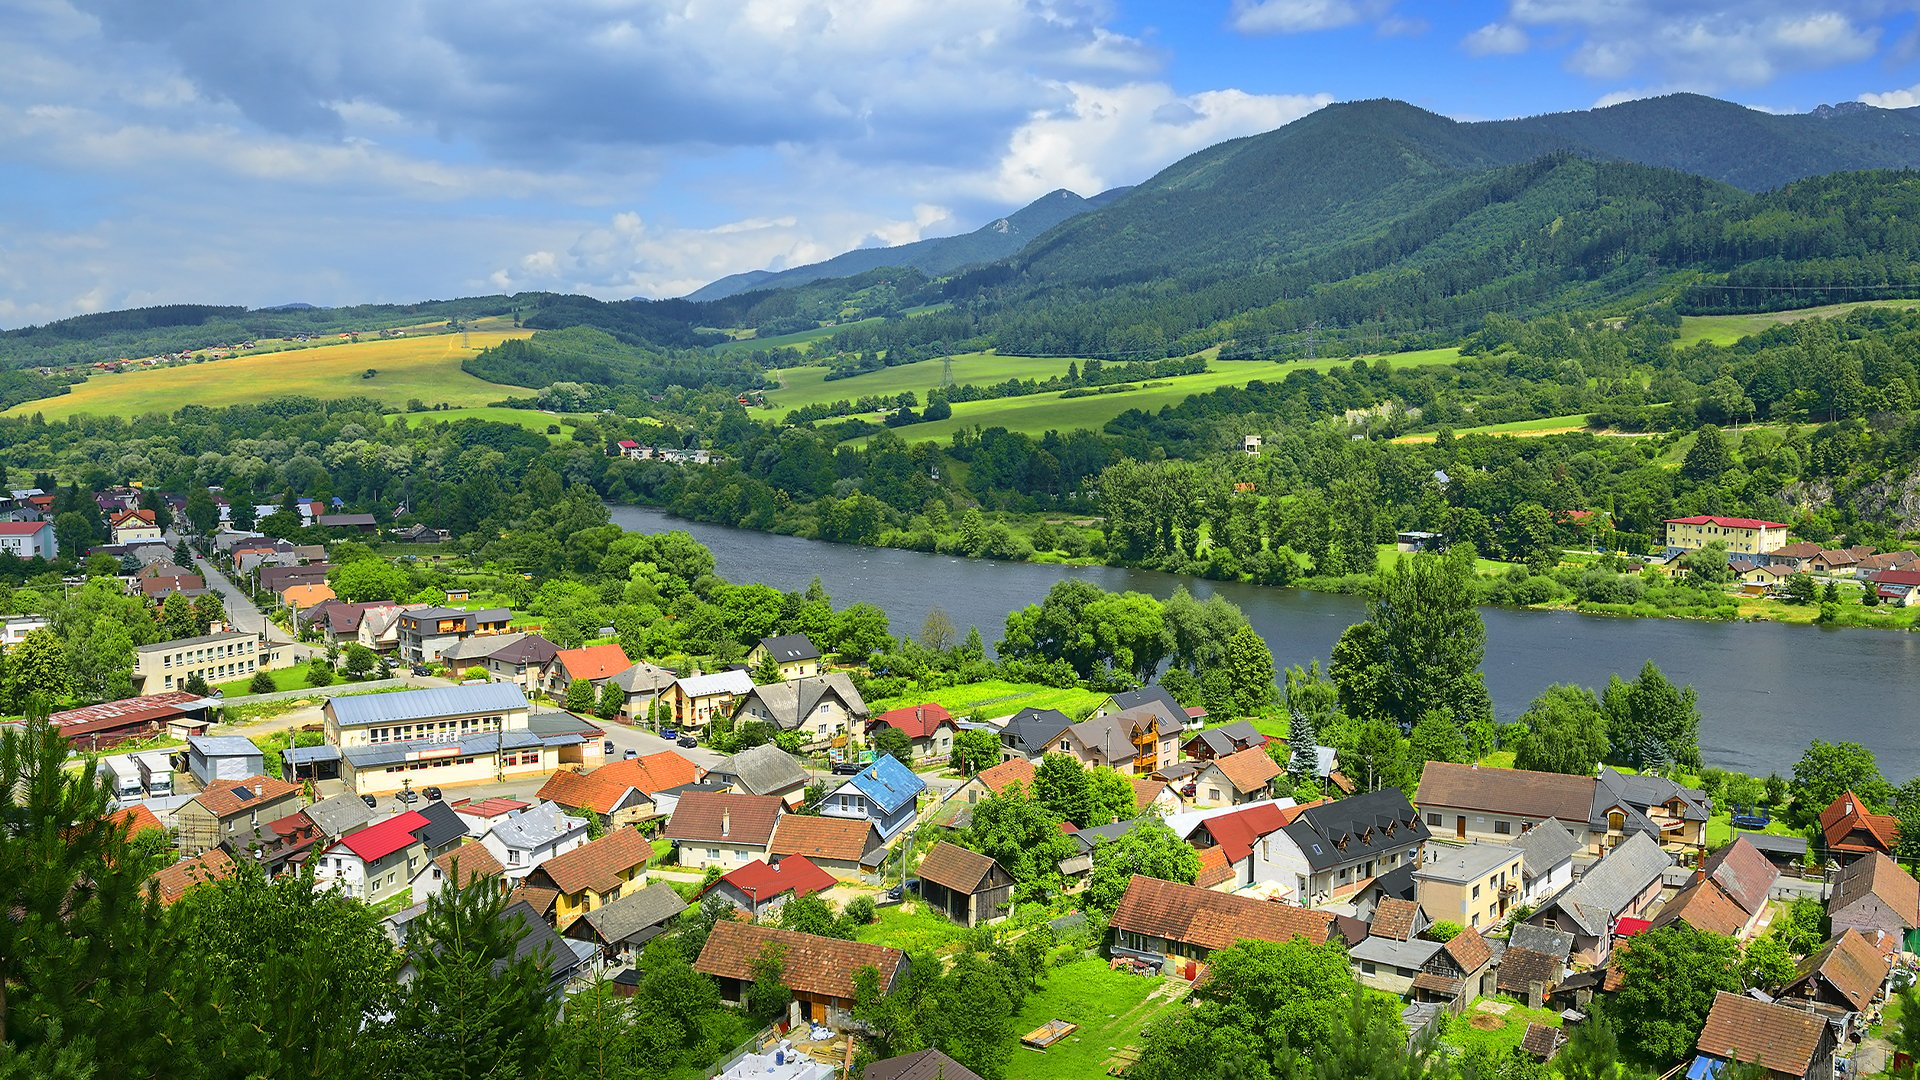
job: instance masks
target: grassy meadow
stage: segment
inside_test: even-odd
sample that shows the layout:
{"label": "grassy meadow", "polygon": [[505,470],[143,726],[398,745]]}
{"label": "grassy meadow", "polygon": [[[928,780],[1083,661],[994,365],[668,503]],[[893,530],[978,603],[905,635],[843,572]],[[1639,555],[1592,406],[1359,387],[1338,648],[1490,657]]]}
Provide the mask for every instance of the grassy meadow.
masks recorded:
{"label": "grassy meadow", "polygon": [[[153,412],[170,412],[188,403],[219,407],[289,396],[332,398],[362,396],[400,406],[410,399],[472,407],[528,390],[481,381],[459,369],[464,358],[504,340],[530,336],[533,331],[508,328],[465,335],[443,335],[375,340],[250,355],[176,367],[167,367],[93,376],[66,395],[20,404],[7,411],[8,416],[39,412],[59,417],[81,414],[136,416]],[[368,368],[377,370],[374,379],[362,377]]]}
{"label": "grassy meadow", "polygon": [[464,419],[475,419],[519,425],[537,433],[546,433],[547,426],[558,425],[562,430],[558,438],[569,438],[576,426],[575,416],[541,411],[488,406],[475,406],[403,414],[407,426],[416,428],[427,423],[449,423]]}
{"label": "grassy meadow", "polygon": [[1917,305],[1912,301],[1860,301],[1785,311],[1732,315],[1683,317],[1680,334],[1675,346],[1682,348],[1703,341],[1723,346],[1732,344],[1744,337],[1763,332],[1776,326],[1812,318],[1835,317],[1861,307],[1888,307],[1911,309]]}
{"label": "grassy meadow", "polygon": [[1041,1051],[1018,1047],[1006,1068],[1009,1080],[1079,1080],[1106,1075],[1117,1054],[1138,1045],[1146,1024],[1181,1006],[1188,988],[1177,979],[1114,972],[1095,956],[1070,962],[1050,972],[1040,989],[1028,995],[1014,1027],[1022,1035],[1056,1018],[1079,1025],[1077,1032]]}

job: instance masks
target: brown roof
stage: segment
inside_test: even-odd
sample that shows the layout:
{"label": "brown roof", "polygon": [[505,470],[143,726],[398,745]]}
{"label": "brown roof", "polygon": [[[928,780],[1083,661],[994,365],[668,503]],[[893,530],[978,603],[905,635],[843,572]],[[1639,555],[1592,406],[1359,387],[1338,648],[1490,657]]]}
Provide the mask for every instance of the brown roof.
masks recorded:
{"label": "brown roof", "polygon": [[1492,958],[1491,948],[1477,929],[1468,926],[1443,945],[1443,949],[1463,973],[1470,975],[1477,971]]}
{"label": "brown roof", "polygon": [[785,814],[780,817],[773,834],[769,854],[776,856],[802,855],[815,860],[823,859],[859,863],[870,857],[869,853],[879,847],[875,828],[870,821],[863,819]]}
{"label": "brown roof", "polygon": [[1234,879],[1235,873],[1228,860],[1226,849],[1216,846],[1199,851],[1200,867],[1194,882],[1195,886],[1209,889]]}
{"label": "brown roof", "polygon": [[300,790],[298,785],[278,779],[257,775],[240,780],[214,780],[195,799],[200,805],[218,818],[224,819],[296,793]]}
{"label": "brown roof", "polygon": [[976,777],[995,794],[1002,794],[1012,785],[1017,783],[1030,792],[1035,778],[1035,767],[1030,760],[1016,758],[980,771]]}
{"label": "brown roof", "polygon": [[540,863],[531,877],[544,879],[568,895],[587,890],[603,894],[624,883],[623,873],[645,865],[653,854],[652,842],[633,827],[617,829],[598,839]]}
{"label": "brown roof", "polygon": [[1283,771],[1264,747],[1254,747],[1218,758],[1212,762],[1234,786],[1237,791],[1247,793],[1261,790]]}
{"label": "brown roof", "polygon": [[1332,914],[1269,901],[1263,901],[1135,875],[1110,920],[1111,927],[1209,949],[1224,948],[1239,940],[1285,942],[1299,935],[1316,944],[1327,942],[1333,936]]}
{"label": "brown roof", "polygon": [[918,872],[921,878],[961,893],[974,893],[988,880],[996,864],[993,858],[942,840],[924,858]]}
{"label": "brown roof", "polygon": [[1370,924],[1371,933],[1375,936],[1384,937],[1403,942],[1411,940],[1415,930],[1415,921],[1420,909],[1416,902],[1398,897],[1388,896],[1379,901]]}
{"label": "brown roof", "polygon": [[1723,890],[1730,899],[1750,916],[1765,908],[1769,892],[1778,879],[1779,873],[1770,860],[1751,842],[1741,837],[1709,858],[1704,865],[1705,875]]}
{"label": "brown roof", "polygon": [[1824,980],[1851,1003],[1856,1010],[1865,1010],[1884,982],[1891,967],[1889,958],[1883,954],[1859,931],[1847,930],[1843,934],[1803,960],[1794,981],[1782,990],[1783,995],[1816,977]]}
{"label": "brown roof", "polygon": [[600,776],[601,770],[585,774],[568,770],[554,772],[535,794],[538,800],[549,800],[567,809],[590,809],[602,815],[610,815],[616,812],[632,790],[632,786],[614,779]]}
{"label": "brown roof", "polygon": [[528,885],[523,883],[511,890],[507,898],[507,906],[511,907],[514,903],[525,902],[539,915],[550,918],[560,893],[557,889]]}
{"label": "brown roof", "polygon": [[483,845],[476,842],[465,844],[443,854],[432,862],[446,878],[453,881],[457,862],[458,880],[453,883],[462,889],[478,879],[504,875],[504,868],[493,854]]}
{"label": "brown roof", "polygon": [[1536,1022],[1529,1022],[1521,1042],[1522,1051],[1536,1058],[1543,1060],[1551,1058],[1559,1049],[1563,1034],[1560,1028]]}
{"label": "brown roof", "polygon": [[1654,929],[1662,928],[1677,922],[1684,922],[1695,930],[1722,937],[1735,937],[1744,927],[1748,915],[1711,881],[1695,881],[1670,900],[1651,924]]}
{"label": "brown roof", "polygon": [[1155,798],[1170,785],[1166,781],[1131,775],[1128,779],[1134,791],[1136,810],[1143,811],[1152,804]]}
{"label": "brown roof", "polygon": [[221,880],[231,877],[234,872],[234,863],[223,848],[214,848],[195,858],[175,863],[155,873],[151,880],[163,905],[169,905],[179,900],[189,889],[204,882]]}
{"label": "brown roof", "polygon": [[[1890,852],[1896,848],[1898,837],[1898,821],[1893,816],[1870,813],[1854,792],[1848,791],[1839,796],[1820,814],[1819,823],[1827,847],[1853,852],[1877,850]],[[1868,833],[1869,843],[1854,842],[1847,839],[1856,829]]]}
{"label": "brown roof", "polygon": [[651,796],[659,792],[698,782],[702,775],[700,767],[682,755],[672,751],[661,751],[655,753],[607,764],[593,771],[587,775],[634,787]]}
{"label": "brown roof", "polygon": [[680,797],[664,833],[665,838],[677,841],[725,841],[739,846],[764,848],[769,845],[777,822],[784,809],[784,804],[778,796],[756,796],[727,792],[688,792]]}
{"label": "brown roof", "polygon": [[1505,953],[1498,971],[1497,987],[1499,991],[1524,996],[1528,991],[1529,983],[1540,982],[1544,989],[1550,990],[1559,980],[1563,967],[1558,957],[1528,949],[1509,947]]}
{"label": "brown roof", "polygon": [[1819,544],[1808,541],[1801,541],[1778,548],[1767,554],[1774,557],[1799,558],[1809,558],[1817,554],[1822,550]]}
{"label": "brown roof", "polygon": [[1464,989],[1464,980],[1434,973],[1422,971],[1415,975],[1411,985],[1413,989],[1437,993],[1456,998]]}
{"label": "brown roof", "polygon": [[901,950],[867,943],[841,940],[723,919],[715,924],[694,968],[702,973],[745,981],[753,978],[755,964],[769,945],[782,947],[782,981],[795,992],[841,999],[854,998],[854,976],[858,969],[870,966],[879,970],[882,990],[891,988],[907,957]]}
{"label": "brown roof", "polygon": [[861,1075],[861,1080],[983,1080],[978,1074],[966,1068],[939,1050],[930,1048],[918,1052],[874,1062],[868,1065]]}
{"label": "brown roof", "polygon": [[132,838],[149,829],[155,829],[165,832],[165,827],[155,814],[143,804],[136,803],[129,807],[106,815],[109,821],[125,821],[128,827],[127,832],[128,837]]}
{"label": "brown roof", "polygon": [[1553,817],[1568,822],[1585,823],[1591,816],[1595,785],[1594,777],[1510,769],[1486,768],[1430,760],[1424,767],[1417,791],[1417,801],[1423,809],[1430,806],[1510,813],[1537,818]]}
{"label": "brown roof", "polygon": [[1758,1064],[1766,1069],[1795,1076],[1806,1075],[1822,1045],[1826,1020],[1800,1008],[1762,1002],[1752,998],[1718,991],[1698,1041],[1698,1052],[1720,1058]]}
{"label": "brown roof", "polygon": [[1920,882],[1902,871],[1894,861],[1884,854],[1876,852],[1851,862],[1842,870],[1828,908],[1829,912],[1839,911],[1870,895],[1878,898],[1896,913],[1908,927],[1920,926]]}

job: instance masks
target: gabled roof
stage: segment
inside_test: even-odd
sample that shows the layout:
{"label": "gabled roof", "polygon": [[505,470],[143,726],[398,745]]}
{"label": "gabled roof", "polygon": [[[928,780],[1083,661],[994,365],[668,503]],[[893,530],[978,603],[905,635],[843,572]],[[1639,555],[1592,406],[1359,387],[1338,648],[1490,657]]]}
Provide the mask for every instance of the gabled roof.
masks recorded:
{"label": "gabled roof", "polygon": [[1035,709],[1028,707],[1016,712],[1001,730],[1002,740],[1020,753],[1030,756],[1044,753],[1062,733],[1073,726],[1073,721],[1063,713],[1052,709]]}
{"label": "gabled roof", "polygon": [[591,772],[589,776],[633,787],[650,796],[668,790],[697,782],[702,774],[699,766],[679,753],[672,751],[660,751],[655,753],[609,763]]}
{"label": "gabled roof", "polygon": [[1228,861],[1224,849],[1216,846],[1199,851],[1200,865],[1193,884],[1197,887],[1210,889],[1218,885],[1235,879],[1236,875],[1233,868]]}
{"label": "gabled roof", "polygon": [[1513,948],[1525,949],[1551,956],[1564,962],[1571,954],[1574,943],[1573,935],[1569,932],[1528,923],[1515,923],[1511,929],[1509,944]]}
{"label": "gabled roof", "polygon": [[1875,852],[1851,862],[1841,871],[1828,906],[1829,912],[1839,912],[1869,896],[1877,898],[1897,915],[1909,929],[1920,926],[1920,883],[1900,869],[1894,861],[1883,853]]}
{"label": "gabled roof", "polygon": [[1462,972],[1469,975],[1478,970],[1492,958],[1491,947],[1477,929],[1469,926],[1463,929],[1443,945],[1443,949]]}
{"label": "gabled roof", "polygon": [[449,881],[453,881],[457,872],[456,886],[464,888],[476,880],[504,875],[504,868],[497,859],[484,845],[477,843],[467,843],[447,852],[434,859],[433,863]]}
{"label": "gabled roof", "polygon": [[1630,832],[1644,832],[1659,839],[1660,828],[1646,815],[1653,806],[1678,807],[1680,820],[1704,822],[1712,815],[1712,801],[1703,791],[1685,787],[1665,778],[1649,774],[1623,774],[1608,766],[1600,770],[1595,782],[1592,808],[1588,823],[1595,829],[1607,828],[1609,812],[1616,807],[1630,810],[1623,828]]}
{"label": "gabled roof", "polygon": [[1171,786],[1170,782],[1135,775],[1127,777],[1134,794],[1136,811],[1144,811],[1166,790]]}
{"label": "gabled roof", "polygon": [[175,863],[156,872],[150,880],[162,905],[169,905],[177,901],[194,886],[206,882],[222,880],[233,876],[235,868],[231,858],[223,848],[216,847],[194,858]]}
{"label": "gabled roof", "polygon": [[623,874],[646,865],[653,853],[652,843],[635,828],[618,828],[598,839],[548,859],[538,865],[530,877],[548,880],[564,894],[573,894],[588,890],[603,894],[624,882]]}
{"label": "gabled roof", "polygon": [[1134,874],[1109,923],[1114,928],[1188,944],[1210,950],[1226,947],[1241,939],[1284,942],[1298,935],[1317,945],[1330,939],[1335,931],[1331,913],[1217,892]]}
{"label": "gabled roof", "polygon": [[1499,991],[1523,996],[1527,994],[1531,983],[1537,982],[1550,991],[1564,973],[1564,962],[1557,957],[1520,947],[1510,946],[1504,954],[1498,970],[1497,987]]}
{"label": "gabled roof", "polygon": [[[1819,824],[1827,848],[1851,852],[1863,852],[1875,850],[1890,852],[1895,849],[1898,839],[1898,821],[1893,816],[1869,813],[1864,803],[1850,790],[1837,797],[1820,815]],[[1856,830],[1865,831],[1871,839],[1867,844],[1847,839]]]}
{"label": "gabled roof", "polygon": [[1779,872],[1766,855],[1742,836],[1710,857],[1703,866],[1706,876],[1749,916],[1765,908],[1770,891],[1779,878]]}
{"label": "gabled roof", "polygon": [[512,632],[498,635],[478,635],[458,641],[442,650],[440,660],[450,667],[458,667],[463,664],[475,664],[501,655],[534,635],[524,632]]}
{"label": "gabled roof", "polygon": [[107,815],[107,820],[115,822],[125,822],[127,827],[127,836],[131,838],[149,829],[155,829],[165,832],[165,827],[154,813],[144,804],[137,803]]}
{"label": "gabled roof", "polygon": [[509,812],[495,821],[490,831],[505,846],[511,849],[534,850],[586,828],[586,819],[564,814],[556,804],[544,802]]}
{"label": "gabled roof", "polygon": [[758,644],[779,663],[786,663],[821,659],[820,651],[805,634],[789,634],[764,638]]}
{"label": "gabled roof", "polygon": [[1698,1042],[1698,1052],[1718,1058],[1757,1064],[1773,1072],[1802,1077],[1807,1073],[1821,1048],[1827,1028],[1825,1019],[1808,1011],[1722,991],[1717,992]]}
{"label": "gabled roof", "polygon": [[1849,929],[1803,960],[1798,968],[1795,979],[1781,989],[1784,996],[1816,979],[1824,981],[1850,1003],[1854,1009],[1864,1011],[1879,991],[1891,968],[1891,961],[1858,931]]}
{"label": "gabled roof", "polygon": [[743,695],[739,708],[747,708],[746,698],[758,699],[773,723],[783,729],[794,730],[829,697],[835,698],[856,719],[864,719],[869,711],[863,698],[848,676],[842,672],[829,672],[822,675],[805,677],[754,687]]}
{"label": "gabled roof", "polygon": [[942,724],[955,726],[951,715],[941,704],[928,702],[923,704],[894,709],[874,716],[870,722],[870,726],[885,725],[896,728],[911,738],[917,739],[930,737]]}
{"label": "gabled roof", "polygon": [[912,803],[926,787],[925,781],[911,770],[890,755],[882,754],[873,763],[846,781],[841,787],[852,787],[884,813],[891,813]]}
{"label": "gabled roof", "polygon": [[438,800],[428,800],[417,812],[426,820],[426,824],[414,830],[415,837],[430,851],[452,843],[466,834],[467,827],[453,808]]}
{"label": "gabled roof", "polygon": [[602,777],[599,770],[584,774],[563,769],[552,774],[536,793],[536,797],[570,809],[591,810],[603,816],[611,816],[638,801],[639,795],[631,784],[621,782],[611,777]]}
{"label": "gabled roof", "polygon": [[298,785],[277,779],[258,775],[239,780],[214,780],[193,800],[218,818],[224,819],[295,794],[299,791]]}
{"label": "gabled roof", "polygon": [[918,872],[922,880],[929,881],[960,893],[970,894],[979,890],[987,883],[997,865],[993,858],[942,840],[923,859]]}
{"label": "gabled roof", "polygon": [[812,859],[859,863],[884,858],[884,846],[873,823],[865,819],[792,814],[783,814],[776,825],[769,851],[770,856],[804,855]]}
{"label": "gabled roof", "polygon": [[611,944],[625,941],[654,927],[660,926],[684,912],[688,906],[673,887],[663,882],[657,882],[586,913],[583,918],[601,941]]}
{"label": "gabled roof", "polygon": [[554,658],[571,680],[598,680],[612,677],[630,668],[633,662],[618,644],[605,644],[559,651]]}
{"label": "gabled roof", "polygon": [[663,835],[669,840],[711,842],[724,840],[736,846],[766,848],[771,841],[773,831],[785,805],[778,797],[746,795],[729,792],[690,792],[680,797]]}
{"label": "gabled roof", "polygon": [[1703,933],[1723,937],[1736,937],[1745,924],[1747,914],[1710,880],[1698,880],[1684,889],[1667,903],[1652,925],[1656,930],[1680,921]]}
{"label": "gabled roof", "polygon": [[[1386,788],[1304,808],[1286,830],[1314,871],[1367,860],[1383,854],[1408,851],[1425,843],[1432,836],[1429,828],[1398,788]],[[1266,756],[1263,750],[1242,751]]]}
{"label": "gabled roof", "polygon": [[861,1080],[983,1080],[978,1074],[966,1068],[939,1050],[931,1048],[914,1053],[873,1062],[864,1069]]}
{"label": "gabled roof", "polygon": [[1417,791],[1421,807],[1440,807],[1515,814],[1526,817],[1585,822],[1590,818],[1596,782],[1592,777],[1511,769],[1498,769],[1429,760],[1424,767]]}
{"label": "gabled roof", "polygon": [[1443,945],[1430,940],[1417,938],[1403,941],[1381,936],[1368,936],[1348,950],[1352,959],[1387,964],[1395,967],[1418,970],[1440,953]]}
{"label": "gabled roof", "polygon": [[1183,752],[1191,756],[1197,743],[1205,747],[1216,757],[1232,753],[1239,749],[1265,745],[1269,739],[1246,720],[1236,720],[1231,723],[1199,732],[1183,744]]}
{"label": "gabled roof", "polygon": [[1512,845],[1523,852],[1523,876],[1530,879],[1550,871],[1569,859],[1582,848],[1581,843],[1558,818],[1548,818],[1530,827],[1512,841]]}
{"label": "gabled roof", "polygon": [[862,967],[874,967],[880,974],[881,990],[890,990],[906,963],[905,953],[898,949],[795,932],[724,919],[715,924],[694,968],[706,974],[746,981],[753,978],[755,966],[770,945],[781,952],[782,980],[794,993],[841,999],[854,998],[854,974]]}
{"label": "gabled roof", "polygon": [[1030,794],[1032,790],[1036,771],[1034,764],[1026,758],[1015,758],[979,771],[975,777],[994,794],[1001,794],[1017,783]]}
{"label": "gabled roof", "polygon": [[691,699],[726,694],[738,696],[745,695],[755,688],[749,673],[739,670],[727,670],[677,679],[677,685],[681,694]]}
{"label": "gabled roof", "polygon": [[1210,767],[1218,769],[1234,787],[1236,791],[1244,794],[1262,790],[1283,771],[1263,747],[1254,747],[1212,760]]}
{"label": "gabled roof", "polygon": [[673,684],[678,678],[673,671],[641,660],[611,678],[613,683],[628,694],[658,692]]}
{"label": "gabled roof", "polygon": [[1609,852],[1578,881],[1564,889],[1542,909],[1558,909],[1591,937],[1606,937],[1610,932],[1612,919],[1624,912],[1634,899],[1659,878],[1672,859],[1652,838],[1643,833],[1636,833]]}
{"label": "gabled roof", "polygon": [[805,856],[795,855],[780,860],[776,865],[755,859],[722,876],[716,883],[724,882],[741,892],[756,905],[764,903],[790,890],[798,899],[834,887],[839,882]]}
{"label": "gabled roof", "polygon": [[1418,903],[1393,897],[1386,897],[1379,901],[1370,924],[1370,934],[1401,941],[1411,940],[1415,932],[1415,923],[1420,910]]}
{"label": "gabled roof", "polygon": [[1163,731],[1177,731],[1183,728],[1187,712],[1164,686],[1158,683],[1150,683],[1137,689],[1115,693],[1111,696],[1112,713],[1137,713],[1143,711],[1150,713],[1167,724]]}
{"label": "gabled roof", "polygon": [[1207,819],[1201,826],[1214,840],[1214,844],[1222,850],[1228,862],[1237,864],[1248,857],[1257,841],[1281,829],[1292,819],[1289,813],[1274,802],[1264,802],[1251,805],[1239,810]]}
{"label": "gabled roof", "polygon": [[774,744],[766,743],[737,753],[720,761],[709,770],[709,774],[736,778],[738,785],[752,795],[771,795],[807,785],[809,777],[798,761]]}

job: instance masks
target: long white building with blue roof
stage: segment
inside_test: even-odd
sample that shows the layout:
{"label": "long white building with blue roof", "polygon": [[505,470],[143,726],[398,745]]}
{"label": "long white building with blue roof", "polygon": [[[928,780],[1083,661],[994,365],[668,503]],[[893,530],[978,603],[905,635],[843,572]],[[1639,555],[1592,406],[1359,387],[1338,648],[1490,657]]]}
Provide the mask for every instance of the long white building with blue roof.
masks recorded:
{"label": "long white building with blue roof", "polygon": [[383,794],[403,789],[483,783],[546,775],[567,764],[598,765],[601,759],[599,733],[591,724],[564,713],[535,714],[519,686],[511,683],[480,684],[331,698],[324,709],[326,736],[341,754],[341,778],[355,794]]}

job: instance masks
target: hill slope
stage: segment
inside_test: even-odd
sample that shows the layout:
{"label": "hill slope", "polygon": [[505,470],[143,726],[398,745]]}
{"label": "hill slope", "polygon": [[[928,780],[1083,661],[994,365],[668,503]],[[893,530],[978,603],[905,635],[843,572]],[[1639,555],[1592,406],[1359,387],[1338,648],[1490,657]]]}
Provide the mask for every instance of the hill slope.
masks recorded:
{"label": "hill slope", "polygon": [[821,262],[779,271],[756,270],[721,278],[684,297],[690,301],[718,300],[744,292],[783,288],[818,280],[851,276],[882,267],[907,267],[936,277],[970,265],[994,261],[1014,254],[1034,238],[1063,221],[1103,206],[1128,189],[1117,188],[1086,199],[1064,189],[1055,190],[1017,211],[966,234],[922,240],[892,247],[857,249]]}

